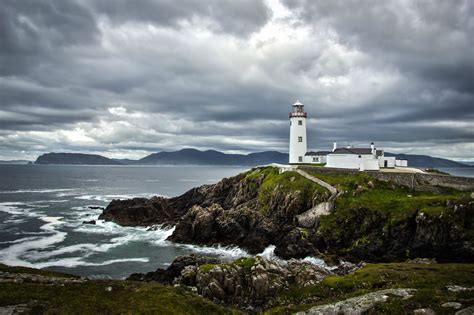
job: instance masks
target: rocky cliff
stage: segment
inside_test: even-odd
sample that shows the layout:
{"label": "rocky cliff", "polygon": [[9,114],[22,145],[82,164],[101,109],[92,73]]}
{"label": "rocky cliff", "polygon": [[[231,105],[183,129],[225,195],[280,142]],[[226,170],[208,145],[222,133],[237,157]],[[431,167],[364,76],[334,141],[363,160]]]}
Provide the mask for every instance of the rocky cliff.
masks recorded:
{"label": "rocky cliff", "polygon": [[[263,168],[240,174],[234,177],[224,179],[215,185],[206,185],[193,189],[178,197],[168,199],[157,197],[149,199],[137,198],[129,200],[113,200],[98,218],[115,222],[122,225],[134,225],[147,226],[155,224],[177,224],[170,240],[181,243],[238,245],[253,253],[262,252],[269,244],[274,244],[283,256],[303,257],[317,252],[315,248],[302,246],[300,251],[296,252],[286,246],[282,248],[279,247],[286,235],[294,229],[293,218],[327,199],[331,196],[325,189],[295,173],[291,172],[279,175],[277,168]],[[288,249],[293,252],[287,254]]]}
{"label": "rocky cliff", "polygon": [[436,193],[415,191],[391,182],[381,181],[366,173],[350,174],[341,173],[323,174],[315,172],[315,176],[337,187],[339,194],[334,205],[326,203],[330,196],[326,189],[294,172],[279,174],[278,169],[269,167],[255,169],[224,180],[214,185],[207,185],[192,189],[181,196],[168,199],[156,197],[149,199],[113,200],[99,218],[125,225],[142,225],[167,224],[177,226],[169,239],[175,242],[202,244],[229,244],[241,246],[251,253],[258,253],[271,244],[276,246],[275,253],[285,259],[304,257],[310,255],[320,255],[357,261],[398,261],[414,257],[430,257],[445,261],[474,261],[474,206],[471,194],[440,187]]}

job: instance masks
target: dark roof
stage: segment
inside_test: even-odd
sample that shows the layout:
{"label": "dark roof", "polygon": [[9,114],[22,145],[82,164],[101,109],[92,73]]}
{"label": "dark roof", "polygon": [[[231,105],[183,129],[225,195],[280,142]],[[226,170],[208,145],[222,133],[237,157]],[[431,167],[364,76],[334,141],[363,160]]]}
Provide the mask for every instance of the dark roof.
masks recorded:
{"label": "dark roof", "polygon": [[307,156],[325,156],[330,153],[333,153],[330,151],[321,151],[313,152],[315,151],[310,151],[305,154]]}
{"label": "dark roof", "polygon": [[[367,155],[372,154],[371,148],[338,148],[334,151],[330,153],[333,154],[348,154]],[[383,152],[383,150],[376,150],[376,156],[382,156]]]}

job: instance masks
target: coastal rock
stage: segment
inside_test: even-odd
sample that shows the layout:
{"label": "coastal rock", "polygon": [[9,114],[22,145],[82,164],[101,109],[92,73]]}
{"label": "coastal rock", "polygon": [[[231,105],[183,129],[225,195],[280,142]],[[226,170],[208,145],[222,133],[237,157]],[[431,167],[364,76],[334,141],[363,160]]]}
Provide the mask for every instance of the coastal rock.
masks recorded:
{"label": "coastal rock", "polygon": [[184,285],[195,289],[199,294],[216,302],[231,305],[236,305],[242,308],[253,307],[259,308],[268,303],[277,294],[293,286],[303,287],[316,284],[329,275],[334,274],[331,270],[306,262],[302,262],[294,259],[285,264],[270,260],[260,256],[243,258],[230,262],[224,262],[219,259],[195,255],[179,256],[166,270],[161,269],[147,274],[133,274],[126,280],[145,281],[156,281],[167,284]]}
{"label": "coastal rock", "polygon": [[[183,271],[181,281],[194,283],[199,293],[204,296],[212,300],[222,303],[236,305],[243,307],[250,305],[254,307],[260,307],[266,303],[278,293],[289,288],[291,285],[304,286],[311,285],[320,281],[332,273],[328,270],[311,264],[294,260],[290,261],[287,265],[282,265],[278,263],[259,256],[252,258],[243,258],[230,263],[213,264],[206,264],[199,267],[193,267]],[[189,277],[195,277],[190,281]]]}
{"label": "coastal rock", "polygon": [[316,306],[306,311],[295,313],[301,315],[309,314],[307,315],[344,314],[361,314],[370,310],[377,304],[386,302],[393,296],[405,299],[411,298],[416,291],[416,289],[408,289],[402,288],[400,289],[389,289],[373,292],[357,297],[351,298],[341,301],[335,303]]}
{"label": "coastal rock", "polygon": [[[190,255],[180,256],[176,257],[172,263],[167,269],[163,269],[159,268],[153,272],[149,272],[145,274],[141,273],[135,273],[129,276],[126,280],[137,281],[154,281],[166,284],[172,284],[175,279],[181,276],[181,275],[185,268],[188,272],[193,269],[186,268],[190,266],[195,267],[205,264],[216,264],[221,262],[220,259],[192,254]],[[192,285],[192,283],[186,283],[186,285]]]}
{"label": "coastal rock", "polygon": [[474,314],[474,306],[470,306],[472,307],[468,307],[463,309],[456,312],[455,315],[470,315]]}
{"label": "coastal rock", "polygon": [[[293,223],[294,217],[328,198],[330,194],[320,194],[315,191],[309,200],[299,190],[293,191],[287,191],[280,185],[276,185],[270,190],[265,192],[267,201],[263,204],[260,200],[257,193],[265,178],[265,173],[257,177],[246,176],[239,181],[230,178],[221,182],[214,187],[209,187],[211,196],[206,203],[196,204],[179,220],[174,231],[169,240],[181,243],[237,245],[254,254],[260,253],[268,246],[272,244],[279,246],[281,254],[285,254],[286,248],[283,244],[283,238],[294,228]],[[304,251],[306,255],[314,255],[318,253],[313,247],[306,247]],[[221,192],[230,192],[230,194],[220,199],[214,197]],[[288,253],[286,257],[295,257]]]}
{"label": "coastal rock", "polygon": [[457,302],[446,302],[441,305],[442,307],[447,308],[460,309],[462,306],[462,304]]}
{"label": "coastal rock", "polygon": [[300,227],[307,228],[305,229],[313,228],[318,222],[319,217],[324,215],[328,215],[334,206],[333,202],[323,202],[318,204],[314,207],[307,211],[301,214],[295,216],[296,225]]}
{"label": "coastal rock", "polygon": [[309,256],[317,256],[319,253],[316,247],[310,242],[309,237],[309,232],[307,229],[299,228],[295,228],[285,235],[279,243],[274,250],[275,254],[285,259],[294,258],[303,258]]}
{"label": "coastal rock", "polygon": [[456,203],[453,207],[437,214],[430,214],[420,211],[397,222],[388,222],[387,216],[383,213],[365,208],[339,209],[344,215],[339,215],[338,219],[334,221],[333,228],[317,229],[314,234],[310,233],[309,239],[319,251],[334,254],[346,260],[355,261],[398,261],[410,258],[424,257],[423,262],[433,261],[446,262],[472,262],[474,258],[474,247],[472,238],[468,232],[474,228],[474,205],[470,203]]}
{"label": "coastal rock", "polygon": [[[138,198],[127,200],[113,200],[98,218],[124,225],[135,226],[172,225],[176,227],[168,239],[173,242],[206,245],[222,244],[242,247],[252,254],[258,254],[270,245],[274,245],[276,254],[284,258],[315,256],[322,252],[326,257],[355,262],[362,261],[404,261],[411,258],[423,257],[443,262],[470,262],[474,260],[474,248],[472,234],[474,227],[474,202],[464,199],[453,199],[438,201],[427,208],[434,207],[435,211],[424,211],[413,204],[414,209],[404,209],[403,215],[397,219],[385,209],[381,210],[367,202],[344,204],[338,203],[338,199],[349,196],[355,200],[387,185],[375,178],[354,182],[348,191],[356,192],[357,197],[347,193],[337,195],[336,200],[329,201],[331,196],[328,191],[295,173],[287,172],[280,174],[276,168],[267,167],[255,169],[223,180],[216,184],[197,187],[180,196],[172,198],[154,197],[150,199]],[[408,193],[394,183],[390,183],[392,190],[399,190],[404,197]]]}
{"label": "coastal rock", "polygon": [[418,315],[436,315],[436,313],[430,308],[420,308],[422,309],[417,309],[413,311],[413,314]]}

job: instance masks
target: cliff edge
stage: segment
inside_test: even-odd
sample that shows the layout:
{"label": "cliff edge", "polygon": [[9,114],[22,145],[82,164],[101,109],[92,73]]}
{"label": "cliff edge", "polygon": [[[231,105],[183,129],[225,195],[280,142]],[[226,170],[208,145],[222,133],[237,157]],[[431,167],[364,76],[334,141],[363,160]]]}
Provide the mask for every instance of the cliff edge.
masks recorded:
{"label": "cliff edge", "polygon": [[278,168],[266,167],[255,169],[221,181],[216,184],[197,187],[180,196],[168,199],[159,197],[112,201],[98,218],[124,225],[134,225],[149,226],[157,224],[176,225],[175,229],[169,240],[182,243],[235,245],[245,248],[251,253],[259,253],[269,245],[276,245],[275,253],[285,259],[306,257],[310,255],[354,261],[401,261],[411,258],[422,257],[435,258],[440,261],[469,262],[474,261],[474,205],[472,193],[439,186],[434,190],[415,190],[395,182],[375,178],[372,174],[363,172],[353,173],[336,172],[322,173],[306,168],[307,172],[337,188],[339,193],[334,203],[328,202],[331,194],[327,189],[295,172],[280,173]]}

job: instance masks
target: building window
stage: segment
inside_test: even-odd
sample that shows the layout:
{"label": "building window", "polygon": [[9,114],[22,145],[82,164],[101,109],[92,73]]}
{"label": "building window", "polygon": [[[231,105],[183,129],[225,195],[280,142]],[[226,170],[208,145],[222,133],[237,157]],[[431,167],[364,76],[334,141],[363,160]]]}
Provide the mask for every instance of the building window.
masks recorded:
{"label": "building window", "polygon": [[359,155],[358,158],[361,158],[361,155]]}
{"label": "building window", "polygon": [[315,157],[313,157],[313,162],[319,162],[319,158]]}
{"label": "building window", "polygon": [[299,156],[298,159],[299,162],[303,162],[303,157],[301,156]]}
{"label": "building window", "polygon": [[303,142],[303,137],[299,136],[298,138],[298,142]]}
{"label": "building window", "polygon": [[298,125],[302,125],[302,120],[298,120]]}
{"label": "building window", "polygon": [[292,125],[292,121],[290,119],[290,127]]}

